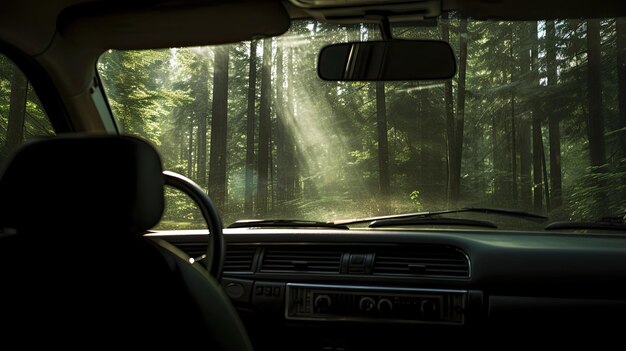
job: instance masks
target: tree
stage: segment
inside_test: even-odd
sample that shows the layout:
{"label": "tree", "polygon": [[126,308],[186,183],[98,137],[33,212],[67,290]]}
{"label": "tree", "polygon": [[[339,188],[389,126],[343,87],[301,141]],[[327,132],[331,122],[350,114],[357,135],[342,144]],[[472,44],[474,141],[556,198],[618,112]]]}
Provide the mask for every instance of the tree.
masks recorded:
{"label": "tree", "polygon": [[[596,182],[602,189],[605,182],[599,174],[606,172],[605,165],[606,160],[605,153],[604,126],[604,120],[602,110],[603,106],[601,72],[600,20],[597,19],[587,20],[587,55],[588,59],[587,70],[588,115],[587,124],[587,130],[589,145],[590,162],[593,172],[597,174],[598,178]],[[605,199],[607,194],[602,191],[597,191],[595,195],[599,213],[605,213],[607,206]]]}
{"label": "tree", "polygon": [[587,52],[588,62],[587,68],[588,80],[587,90],[588,94],[588,112],[587,129],[589,144],[590,163],[592,167],[596,167],[597,170],[605,164],[604,124],[604,120],[602,112],[602,93],[601,70],[600,25],[600,20],[593,19],[587,21],[587,42],[588,48]]}
{"label": "tree", "polygon": [[223,208],[225,204],[227,187],[226,177],[227,133],[228,93],[229,46],[220,46],[215,49],[214,63],[211,132],[211,142],[209,172],[209,194],[218,208]]}
{"label": "tree", "polygon": [[[619,122],[618,127],[620,131],[619,138],[619,146],[621,161],[626,163],[626,18],[616,18],[616,44],[617,60],[618,82],[618,104]],[[626,183],[626,176],[623,182]]]}
{"label": "tree", "polygon": [[[535,213],[543,213],[543,192],[544,184],[542,180],[543,164],[543,153],[542,120],[540,106],[535,101],[532,108],[532,147],[533,181],[533,208]],[[535,89],[540,89],[539,80],[539,44],[537,36],[537,23],[534,23],[533,27],[530,32],[531,58],[531,65],[532,69],[531,76],[531,86]]]}
{"label": "tree", "polygon": [[208,85],[209,77],[208,66],[203,56],[197,54],[194,63],[195,78],[192,87],[192,93],[194,96],[194,117],[198,124],[197,131],[196,145],[197,149],[197,164],[196,168],[197,176],[197,181],[200,186],[206,188],[207,184],[207,121],[209,113],[209,90]]}
{"label": "tree", "polygon": [[[551,190],[550,203],[553,209],[559,207],[562,203],[562,182],[561,161],[560,128],[559,124],[560,120],[559,115],[555,113],[554,105],[547,103],[547,112],[550,152],[550,186]],[[556,48],[554,44],[556,43],[556,36],[555,21],[546,21],[546,61],[548,85],[551,91],[556,91],[556,86],[558,85]]]}
{"label": "tree", "polygon": [[[520,169],[520,207],[525,210],[532,210],[532,189],[531,174],[532,170],[531,145],[531,114],[528,110],[528,106],[521,106],[525,111],[519,121],[519,147]],[[536,24],[532,23],[530,24],[522,24],[522,38],[519,51],[520,75],[521,84],[523,88],[531,87],[537,83],[532,81],[532,69],[531,62],[533,35],[536,35]],[[529,97],[527,93],[522,93],[522,101],[527,102]],[[535,29],[531,28],[534,24]]]}
{"label": "tree", "polygon": [[[385,87],[384,82],[376,82],[376,105],[377,127],[378,153],[379,179],[379,190],[382,200],[386,202],[390,192],[389,158],[389,154],[387,130],[387,123],[385,97]],[[386,209],[387,206],[381,206]]]}
{"label": "tree", "polygon": [[270,114],[271,112],[271,97],[272,61],[272,39],[268,38],[263,41],[263,60],[261,80],[261,93],[259,123],[258,160],[258,169],[257,173],[258,177],[257,190],[257,214],[261,216],[267,215],[268,207],[269,193],[268,189],[269,183],[270,142],[271,126]]}
{"label": "tree", "polygon": [[457,101],[454,130],[454,140],[453,147],[450,159],[450,199],[454,204],[460,199],[461,179],[461,169],[464,138],[465,112],[466,90],[467,57],[468,37],[468,22],[467,18],[461,18],[458,32],[459,44],[458,75]]}
{"label": "tree", "polygon": [[246,159],[245,182],[244,209],[244,214],[249,217],[253,216],[253,190],[254,168],[255,161],[254,154],[255,124],[255,116],[256,112],[255,105],[256,97],[257,55],[256,51],[257,45],[257,40],[250,41],[249,60],[249,74],[247,96],[246,142]]}
{"label": "tree", "polygon": [[[446,130],[447,168],[447,200],[450,205],[458,200],[457,192],[460,185],[460,179],[455,168],[460,161],[456,159],[456,145],[457,139],[455,135],[456,131],[454,109],[454,102],[452,80],[445,80],[444,89],[444,95]],[[446,12],[441,18],[449,21],[443,21],[441,25],[441,36],[443,41],[450,42],[450,25],[449,16]]]}

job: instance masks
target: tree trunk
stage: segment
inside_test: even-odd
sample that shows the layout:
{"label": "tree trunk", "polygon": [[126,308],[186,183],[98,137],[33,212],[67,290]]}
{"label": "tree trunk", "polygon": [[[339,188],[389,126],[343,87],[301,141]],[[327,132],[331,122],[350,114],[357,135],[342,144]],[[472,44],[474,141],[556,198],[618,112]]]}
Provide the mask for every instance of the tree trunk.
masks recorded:
{"label": "tree trunk", "polygon": [[[453,145],[456,140],[454,136],[456,129],[454,123],[454,97],[452,91],[452,79],[447,79],[443,88],[444,93],[443,97],[446,113],[446,149],[447,179],[446,196],[448,203],[448,207],[452,207],[454,202],[452,194],[455,183],[453,171],[454,155],[457,148]],[[450,42],[450,21],[445,21],[441,23],[441,41]],[[445,20],[449,20],[450,16],[447,12],[441,16]]]}
{"label": "tree trunk", "polygon": [[[527,112],[522,114],[518,124],[519,128],[519,147],[520,169],[520,207],[528,211],[532,210],[532,193],[531,172],[532,168],[531,147],[531,129],[530,114]],[[531,28],[531,24],[524,24],[524,34],[520,49],[520,73],[523,86],[533,86],[534,82],[531,77],[531,51],[532,35],[536,35],[536,31]],[[528,97],[522,94],[522,101],[529,101]],[[522,104],[522,108],[526,107]]]}
{"label": "tree trunk", "polygon": [[389,156],[386,113],[385,90],[384,82],[376,82],[376,97],[377,119],[378,154],[379,174],[379,189],[381,197],[387,202],[390,190]]}
{"label": "tree trunk", "polygon": [[226,201],[227,186],[226,175],[227,126],[228,98],[228,80],[229,46],[219,46],[215,50],[213,84],[212,118],[211,129],[211,142],[209,172],[209,194],[218,208],[224,208]]}
{"label": "tree trunk", "polygon": [[550,196],[549,195],[550,193],[548,183],[547,165],[546,162],[545,149],[542,142],[541,148],[542,146],[542,150],[541,155],[542,155],[543,177],[543,181],[545,185],[544,187],[545,191],[546,207],[547,212],[550,212],[551,210]]}
{"label": "tree trunk", "polygon": [[286,113],[287,109],[285,105],[284,92],[285,75],[283,61],[283,50],[279,47],[276,51],[276,133],[274,140],[276,147],[276,192],[277,210],[284,214],[287,209],[285,203],[287,199],[287,195],[289,186],[289,174],[288,170],[289,166],[288,159],[288,139],[286,123]]}
{"label": "tree trunk", "polygon": [[247,98],[246,145],[246,159],[245,182],[245,189],[244,212],[245,216],[249,217],[253,217],[253,191],[254,167],[255,117],[256,112],[255,107],[256,94],[257,58],[256,47],[257,49],[257,41],[253,40],[250,44],[249,61],[249,70]]}
{"label": "tree trunk", "polygon": [[[543,213],[543,186],[542,175],[543,169],[542,165],[543,151],[542,122],[541,113],[535,101],[532,107],[532,146],[533,180],[533,210],[537,213]],[[532,22],[532,27],[530,31],[531,64],[532,70],[530,75],[531,85],[537,89],[540,89],[539,80],[539,58],[538,60],[539,45],[537,35],[537,22]]]}
{"label": "tree trunk", "polygon": [[[444,88],[444,95],[445,115],[446,127],[447,175],[447,185],[446,189],[448,206],[452,206],[456,201],[455,196],[452,194],[457,192],[455,188],[458,182],[457,175],[454,168],[458,162],[455,158],[457,149],[455,144],[457,139],[455,136],[456,131],[454,109],[454,104],[452,80],[450,79],[445,81]],[[445,20],[441,24],[441,37],[443,41],[450,42],[450,32],[449,27],[450,23],[448,14],[444,13],[441,18]]]}
{"label": "tree trunk", "polygon": [[450,199],[453,204],[457,203],[460,198],[461,182],[461,171],[464,137],[465,100],[466,92],[465,82],[466,80],[467,55],[468,39],[468,22],[466,18],[460,20],[459,35],[459,40],[460,44],[459,51],[458,74],[457,102],[456,109],[455,129],[454,136],[455,140],[453,144],[454,148],[450,159],[451,163],[450,168]]}
{"label": "tree trunk", "polygon": [[[622,130],[619,133],[619,147],[622,165],[624,167],[626,167],[626,19],[624,18],[616,18],[617,34],[617,61],[618,79],[619,121],[618,128]],[[621,183],[626,184],[626,179]],[[626,196],[622,196],[623,199]]]}
{"label": "tree trunk", "polygon": [[534,194],[533,207],[535,213],[543,213],[543,192],[542,169],[542,158],[543,146],[540,114],[536,110],[533,111],[532,130],[533,174],[533,196]]}
{"label": "tree trunk", "polygon": [[[553,104],[549,103],[546,105],[548,109],[547,113],[550,151],[550,184],[551,192],[550,201],[552,209],[560,207],[562,203],[562,183],[561,160],[559,117],[554,108]],[[556,43],[555,21],[546,21],[546,61],[548,84],[549,90],[551,94],[554,92],[558,83],[557,70]]]}
{"label": "tree trunk", "polygon": [[[511,199],[510,203],[515,209],[518,205],[518,195],[517,172],[517,146],[516,115],[516,102],[515,91],[511,89],[510,104],[510,129],[511,151],[510,155],[511,159]],[[515,69],[514,42],[513,24],[510,24],[510,28],[509,60],[509,64],[508,68],[510,77],[510,83],[513,84],[518,78]]]}
{"label": "tree trunk", "polygon": [[261,94],[259,124],[258,167],[257,204],[257,215],[264,216],[268,213],[268,186],[270,145],[271,123],[270,117],[271,109],[271,92],[272,48],[272,39],[264,39],[263,50],[263,62],[261,80]]}
{"label": "tree trunk", "polygon": [[198,130],[197,145],[198,149],[197,154],[197,178],[199,186],[205,189],[207,188],[207,154],[207,120],[209,112],[209,101],[208,84],[209,76],[207,64],[202,56],[198,55],[196,58],[199,68],[195,89],[195,97],[196,109],[195,114],[198,121]]}
{"label": "tree trunk", "polygon": [[[595,173],[601,173],[605,171],[604,166],[606,159],[605,155],[604,122],[602,112],[602,104],[601,63],[600,30],[600,21],[596,19],[587,21],[587,55],[588,59],[587,72],[588,86],[587,84],[588,98],[588,111],[587,129],[589,144],[590,163]],[[606,213],[606,195],[603,191],[599,190],[596,194],[597,211],[599,215]],[[598,180],[599,187],[602,188],[603,182]]]}
{"label": "tree trunk", "polygon": [[[299,172],[299,166],[297,154],[298,154],[298,146],[295,140],[295,135],[291,135],[290,144],[287,151],[287,155],[289,166],[289,175],[290,192],[289,190],[290,197],[294,199],[299,198],[301,191]],[[287,112],[290,120],[293,120],[295,113],[295,107],[296,101],[294,84],[295,86],[294,73],[295,68],[294,63],[294,48],[289,48],[288,65],[288,91],[287,89],[288,105]]]}
{"label": "tree trunk", "polygon": [[14,66],[11,82],[10,103],[8,120],[6,146],[7,152],[11,152],[22,143],[24,136],[24,129],[28,83],[27,79],[18,68]]}
{"label": "tree trunk", "polygon": [[588,65],[587,69],[588,75],[588,94],[589,114],[587,123],[591,166],[598,167],[604,165],[605,161],[604,124],[602,113],[602,97],[601,74],[600,20],[588,20],[587,25]]}
{"label": "tree trunk", "polygon": [[193,171],[193,161],[194,133],[194,126],[193,119],[188,117],[189,121],[188,139],[187,166],[187,176],[193,179],[194,178]]}

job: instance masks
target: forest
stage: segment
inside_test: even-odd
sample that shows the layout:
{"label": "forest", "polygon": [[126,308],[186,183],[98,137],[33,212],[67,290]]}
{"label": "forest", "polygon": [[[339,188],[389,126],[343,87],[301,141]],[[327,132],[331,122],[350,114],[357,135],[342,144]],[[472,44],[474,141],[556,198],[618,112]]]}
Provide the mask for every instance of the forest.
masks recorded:
{"label": "forest", "polygon": [[17,147],[25,140],[35,137],[47,136],[54,135],[54,131],[32,87],[26,78],[15,64],[8,58],[0,53],[0,163],[4,164],[4,162],[13,150]]}
{"label": "forest", "polygon": [[[458,18],[452,15],[433,26],[394,28],[394,36],[405,39],[424,38],[448,40],[456,51],[458,72],[454,80],[431,82],[323,82],[316,76],[318,50],[328,43],[379,39],[378,28],[366,25],[344,26],[307,21],[294,22],[284,36],[224,46],[147,51],[111,51],[102,55],[98,66],[114,113],[123,132],[143,136],[158,145],[167,168],[189,176],[208,191],[228,223],[240,218],[269,217],[329,220],[340,218],[473,206],[515,208],[549,215],[551,219],[597,220],[603,217],[623,217],[626,209],[626,19],[519,22],[484,22]],[[190,206],[178,201],[175,217],[191,219]]]}
{"label": "forest", "polygon": [[[476,206],[512,208],[548,215],[551,220],[563,219],[593,221],[605,217],[623,219],[626,213],[626,19],[515,22],[481,21],[459,18],[454,13],[432,25],[393,28],[395,37],[405,39],[435,39],[449,41],[456,53],[458,72],[454,79],[445,81],[369,82],[324,82],[317,77],[317,54],[325,44],[380,39],[378,28],[369,25],[345,26],[304,20],[293,22],[290,30],[282,36],[220,46],[136,51],[110,50],[102,54],[97,67],[120,132],[144,137],[158,147],[166,169],[186,175],[205,188],[222,213],[225,224],[243,218],[300,218],[322,220]],[[24,138],[52,132],[30,88],[5,58],[0,60],[0,130],[3,156]],[[199,227],[202,219],[183,195],[168,191],[168,209],[163,228]]]}

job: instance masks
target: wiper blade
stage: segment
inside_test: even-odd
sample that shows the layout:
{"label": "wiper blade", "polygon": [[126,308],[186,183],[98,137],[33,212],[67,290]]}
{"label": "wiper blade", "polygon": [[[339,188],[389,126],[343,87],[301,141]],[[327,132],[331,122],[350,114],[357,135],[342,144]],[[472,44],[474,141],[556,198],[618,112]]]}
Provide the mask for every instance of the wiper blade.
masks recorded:
{"label": "wiper blade", "polygon": [[558,230],[567,229],[571,230],[580,229],[612,230],[621,231],[626,231],[626,223],[622,220],[606,219],[608,220],[604,220],[593,222],[586,222],[564,221],[554,222],[547,225],[544,229],[547,230]]}
{"label": "wiper blade", "polygon": [[380,227],[399,226],[422,225],[438,225],[461,226],[484,227],[498,229],[497,225],[489,221],[466,219],[452,218],[424,216],[416,216],[414,217],[390,219],[375,220],[368,226],[371,228]]}
{"label": "wiper blade", "polygon": [[328,222],[312,221],[296,219],[250,219],[246,220],[239,220],[231,224],[226,228],[273,228],[280,227],[303,228],[330,228],[347,230],[350,228],[345,225]]}
{"label": "wiper blade", "polygon": [[416,217],[426,217],[444,214],[460,213],[465,212],[472,212],[490,214],[494,214],[525,219],[536,222],[545,222],[548,218],[545,216],[518,210],[498,208],[480,207],[466,207],[460,209],[426,212],[408,213],[404,214],[383,216],[352,219],[338,220],[330,223],[347,225],[370,222],[374,221],[392,219],[398,219]]}

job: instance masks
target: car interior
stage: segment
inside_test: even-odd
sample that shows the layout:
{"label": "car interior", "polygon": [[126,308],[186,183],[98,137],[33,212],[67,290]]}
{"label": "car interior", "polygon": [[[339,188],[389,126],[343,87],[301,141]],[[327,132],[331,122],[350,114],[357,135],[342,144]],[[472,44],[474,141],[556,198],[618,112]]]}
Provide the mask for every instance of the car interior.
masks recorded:
{"label": "car interior", "polygon": [[61,0],[14,0],[0,2],[0,301],[1,347],[120,348],[208,348],[214,350],[408,350],[445,347],[579,346],[588,341],[598,349],[623,341],[626,307],[626,2],[566,0]]}

